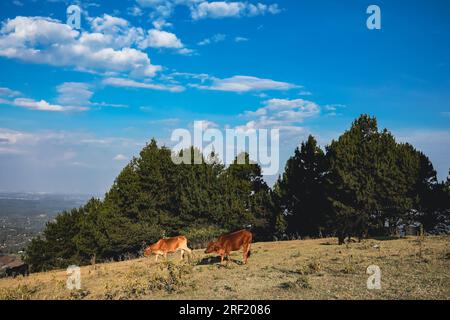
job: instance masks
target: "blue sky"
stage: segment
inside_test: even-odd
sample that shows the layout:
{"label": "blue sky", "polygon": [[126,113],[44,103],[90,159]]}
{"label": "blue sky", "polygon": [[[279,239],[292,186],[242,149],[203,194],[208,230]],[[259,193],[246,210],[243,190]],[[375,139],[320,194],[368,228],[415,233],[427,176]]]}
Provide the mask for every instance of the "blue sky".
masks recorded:
{"label": "blue sky", "polygon": [[[281,169],[297,144],[311,132],[323,147],[350,126],[352,120],[364,112],[378,117],[380,127],[388,127],[400,141],[408,141],[430,157],[441,179],[446,178],[450,162],[450,2],[444,1],[276,1],[135,0],[121,1],[99,1],[18,0],[0,1],[0,191],[26,191],[104,193],[122,168],[152,136],[170,147],[170,133],[176,128],[191,128],[194,120],[205,120],[213,128],[280,128]],[[66,9],[71,3],[81,6],[81,30],[71,29],[66,23]],[[368,30],[366,8],[373,3],[381,8],[381,30]],[[276,177],[267,175],[267,179],[271,184]]]}

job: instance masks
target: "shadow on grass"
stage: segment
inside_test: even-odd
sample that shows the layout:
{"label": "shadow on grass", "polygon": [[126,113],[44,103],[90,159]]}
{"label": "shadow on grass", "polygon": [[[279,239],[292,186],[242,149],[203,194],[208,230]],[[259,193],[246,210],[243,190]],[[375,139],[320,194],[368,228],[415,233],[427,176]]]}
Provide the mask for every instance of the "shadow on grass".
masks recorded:
{"label": "shadow on grass", "polygon": [[[205,257],[199,261],[198,260],[197,265],[210,265],[219,264],[220,266],[220,256],[213,256],[211,257]],[[230,257],[229,263],[234,263],[239,265],[243,265],[243,262],[239,260],[231,259]],[[225,258],[223,267],[227,261]]]}
{"label": "shadow on grass", "polygon": [[297,270],[292,270],[276,267],[272,266],[271,269],[278,272],[286,274],[294,275],[298,275],[301,273]]}
{"label": "shadow on grass", "polygon": [[402,238],[398,236],[374,236],[376,237],[372,237],[368,239],[373,239],[379,241],[384,241],[397,240],[401,240]]}

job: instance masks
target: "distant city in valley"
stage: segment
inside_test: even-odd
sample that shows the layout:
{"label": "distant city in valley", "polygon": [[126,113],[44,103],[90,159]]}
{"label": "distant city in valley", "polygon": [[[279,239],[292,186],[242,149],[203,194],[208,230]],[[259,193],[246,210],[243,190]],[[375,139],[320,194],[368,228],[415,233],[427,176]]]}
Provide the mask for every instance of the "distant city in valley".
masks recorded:
{"label": "distant city in valley", "polygon": [[60,212],[81,206],[90,198],[99,195],[71,194],[31,193],[19,192],[0,192],[0,253],[18,253],[25,248],[30,240],[41,232],[47,222],[52,220]]}

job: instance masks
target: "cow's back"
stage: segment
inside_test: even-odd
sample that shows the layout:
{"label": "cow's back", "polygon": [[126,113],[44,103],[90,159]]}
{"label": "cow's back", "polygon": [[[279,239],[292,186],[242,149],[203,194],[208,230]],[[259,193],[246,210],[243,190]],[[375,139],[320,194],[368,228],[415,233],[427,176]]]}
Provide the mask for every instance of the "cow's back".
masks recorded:
{"label": "cow's back", "polygon": [[229,250],[238,250],[244,245],[251,243],[252,239],[252,233],[249,231],[244,229],[226,235],[222,235],[218,240],[221,244],[224,247]]}
{"label": "cow's back", "polygon": [[160,240],[161,242],[160,250],[170,252],[175,251],[181,246],[182,246],[187,243],[187,238],[183,236],[176,236],[178,237],[174,237]]}

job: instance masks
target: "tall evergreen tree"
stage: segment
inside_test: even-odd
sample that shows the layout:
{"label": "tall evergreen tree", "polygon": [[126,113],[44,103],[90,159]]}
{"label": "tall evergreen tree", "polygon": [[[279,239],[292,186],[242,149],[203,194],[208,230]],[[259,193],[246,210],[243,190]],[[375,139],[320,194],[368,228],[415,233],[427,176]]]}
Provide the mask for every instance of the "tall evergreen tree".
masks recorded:
{"label": "tall evergreen tree", "polygon": [[279,179],[275,188],[278,192],[282,209],[286,216],[286,220],[288,225],[287,229],[288,233],[303,236],[311,236],[316,237],[322,234],[325,224],[326,200],[324,189],[325,157],[324,152],[318,147],[317,142],[314,137],[310,135],[306,142],[302,142],[300,149],[296,148],[294,155],[288,159],[283,175]]}

